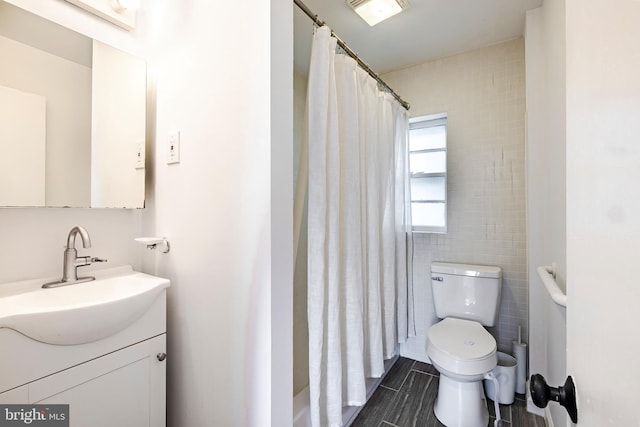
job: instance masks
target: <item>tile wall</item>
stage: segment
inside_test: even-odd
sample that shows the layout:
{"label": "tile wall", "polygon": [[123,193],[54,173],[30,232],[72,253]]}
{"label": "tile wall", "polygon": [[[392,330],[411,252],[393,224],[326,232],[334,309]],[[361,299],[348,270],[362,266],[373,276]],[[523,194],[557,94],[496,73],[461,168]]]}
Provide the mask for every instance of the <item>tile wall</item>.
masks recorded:
{"label": "tile wall", "polygon": [[429,265],[433,261],[459,262],[500,266],[503,270],[503,289],[497,325],[489,330],[497,338],[499,351],[511,352],[511,341],[517,338],[519,324],[525,341],[528,333],[528,290],[526,257],[525,102],[524,41],[520,38],[492,46],[429,62],[386,74],[384,78],[395,91],[411,104],[410,116],[414,117],[444,112],[448,113],[448,230],[446,234],[418,234],[414,240],[414,283],[417,336],[401,346],[402,355],[419,360],[426,358],[426,332],[429,326],[437,321],[432,300]]}

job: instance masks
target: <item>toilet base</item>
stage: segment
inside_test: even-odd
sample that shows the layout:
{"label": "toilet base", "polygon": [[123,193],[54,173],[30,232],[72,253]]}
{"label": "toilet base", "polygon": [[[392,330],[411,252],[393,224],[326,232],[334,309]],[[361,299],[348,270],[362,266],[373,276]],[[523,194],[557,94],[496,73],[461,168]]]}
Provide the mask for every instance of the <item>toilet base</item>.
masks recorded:
{"label": "toilet base", "polygon": [[488,424],[489,416],[484,393],[482,380],[478,381],[466,382],[457,381],[448,377],[441,372],[437,397],[434,408],[434,412],[438,420],[447,427],[486,427]]}

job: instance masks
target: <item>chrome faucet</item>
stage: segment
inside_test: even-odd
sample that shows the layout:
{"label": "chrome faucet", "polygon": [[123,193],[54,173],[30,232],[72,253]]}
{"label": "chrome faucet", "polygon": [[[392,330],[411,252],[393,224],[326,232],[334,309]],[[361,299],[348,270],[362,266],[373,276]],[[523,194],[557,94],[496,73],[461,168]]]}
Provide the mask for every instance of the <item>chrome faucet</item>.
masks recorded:
{"label": "chrome faucet", "polygon": [[87,266],[95,262],[105,262],[108,260],[87,256],[78,257],[75,247],[76,236],[80,235],[82,242],[84,248],[91,248],[91,241],[88,232],[83,227],[75,226],[70,231],[67,240],[67,244],[64,252],[63,267],[63,273],[61,281],[47,283],[42,286],[44,288],[50,288],[95,280],[95,277],[90,276],[82,277],[78,277],[77,272],[77,267]]}

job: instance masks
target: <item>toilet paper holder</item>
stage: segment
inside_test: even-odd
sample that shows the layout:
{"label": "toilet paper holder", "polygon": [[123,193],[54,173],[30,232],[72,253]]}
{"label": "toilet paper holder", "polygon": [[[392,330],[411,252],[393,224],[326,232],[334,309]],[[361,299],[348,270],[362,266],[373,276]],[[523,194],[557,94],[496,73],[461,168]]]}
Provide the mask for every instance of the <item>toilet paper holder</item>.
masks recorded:
{"label": "toilet paper holder", "polygon": [[552,400],[557,402],[566,409],[573,423],[577,423],[577,407],[575,386],[572,377],[568,376],[565,382],[564,386],[554,387],[549,387],[542,375],[538,374],[533,374],[530,380],[530,390],[533,403],[538,407],[542,408],[546,407],[549,401]]}
{"label": "toilet paper holder", "polygon": [[159,245],[162,253],[168,253],[170,250],[170,243],[166,238],[162,237],[141,237],[133,239],[137,242],[143,244],[150,250],[155,250]]}

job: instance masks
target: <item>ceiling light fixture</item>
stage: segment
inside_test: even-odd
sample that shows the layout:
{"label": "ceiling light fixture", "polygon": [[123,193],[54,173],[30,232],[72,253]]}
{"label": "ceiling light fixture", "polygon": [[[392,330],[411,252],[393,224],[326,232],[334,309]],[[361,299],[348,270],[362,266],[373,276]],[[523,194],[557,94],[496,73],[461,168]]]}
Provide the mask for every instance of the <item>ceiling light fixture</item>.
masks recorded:
{"label": "ceiling light fixture", "polygon": [[357,14],[371,26],[373,26],[399,13],[408,6],[407,0],[347,0],[347,4],[354,9]]}

